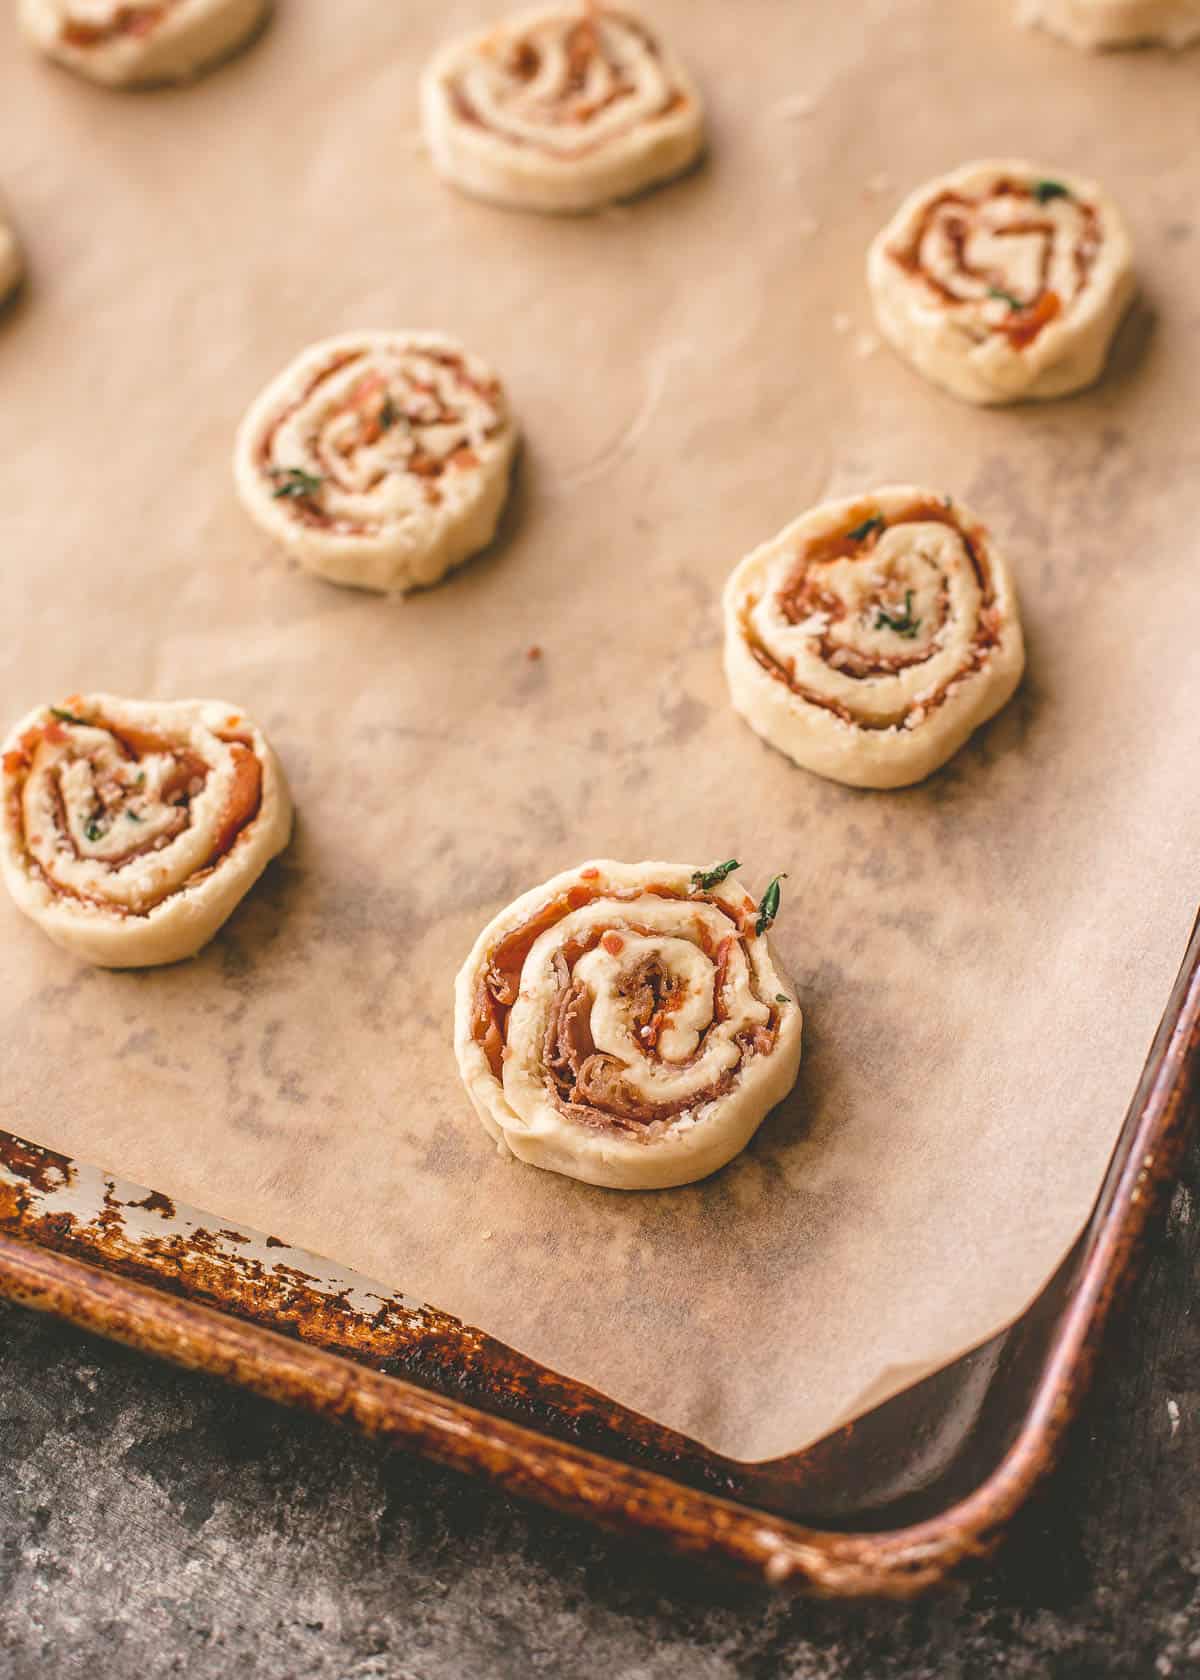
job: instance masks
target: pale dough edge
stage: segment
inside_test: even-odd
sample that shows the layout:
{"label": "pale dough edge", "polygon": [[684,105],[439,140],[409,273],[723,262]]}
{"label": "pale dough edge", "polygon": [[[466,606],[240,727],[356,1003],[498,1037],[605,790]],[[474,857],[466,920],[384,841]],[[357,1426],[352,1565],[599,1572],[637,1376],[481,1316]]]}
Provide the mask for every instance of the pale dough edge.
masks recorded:
{"label": "pale dough edge", "polygon": [[1200,38],[1200,5],[1194,0],[1021,0],[1017,10],[1018,21],[1026,27],[1039,27],[1080,49],[1097,51],[1158,44],[1178,51]]}
{"label": "pale dough edge", "polygon": [[475,492],[453,516],[447,515],[430,541],[410,540],[397,530],[372,537],[354,537],[311,529],[294,520],[264,486],[257,465],[257,440],[291,390],[328,356],[343,348],[369,348],[372,342],[401,339],[413,344],[445,349],[477,361],[458,341],[442,333],[413,331],[389,332],[372,330],[338,335],[309,345],[266,385],[249,406],[237,430],[233,454],[234,482],[241,505],[257,526],[306,571],[336,583],[377,592],[403,592],[431,585],[486,547],[494,537],[509,495],[512,470],[520,435],[504,392],[504,427],[495,439],[495,454],[479,463]]}
{"label": "pale dough edge", "polygon": [[[56,944],[100,968],[138,968],[167,965],[196,954],[214,935],[290,838],[293,808],[284,773],[276,755],[260,729],[240,708],[209,700],[176,701],[138,703],[138,721],[150,727],[157,721],[166,729],[212,717],[214,726],[236,711],[251,732],[263,773],[261,807],[252,825],[215,870],[196,886],[174,893],[145,916],[122,917],[89,910],[55,894],[26,870],[20,832],[15,828],[6,796],[0,816],[0,872],[16,905]],[[80,698],[99,715],[117,716],[118,709],[129,706],[125,698],[97,692]],[[26,715],[12,728],[2,750],[13,749],[23,732],[45,721],[47,709],[43,704]]]}
{"label": "pale dough edge", "polygon": [[5,221],[0,220],[0,304],[4,303],[15,290],[23,277],[24,263],[21,249],[14,232]]}
{"label": "pale dough edge", "polygon": [[40,52],[95,82],[112,87],[136,87],[185,81],[215,66],[248,41],[266,21],[274,0],[208,0],[203,6],[167,18],[148,41],[127,38],[89,48],[74,48],[60,39],[61,18],[52,0],[18,0],[18,21],[25,36]]}
{"label": "pale dough edge", "polygon": [[984,347],[973,347],[943,310],[935,305],[923,306],[911,282],[899,273],[887,253],[891,243],[930,197],[945,189],[973,190],[993,174],[1036,175],[1039,171],[1025,159],[992,159],[973,162],[922,183],[909,194],[870,244],[867,260],[868,284],[880,332],[893,349],[926,379],[959,398],[982,406],[1055,398],[1091,385],[1102,374],[1115,333],[1136,292],[1131,241],[1121,212],[1109,194],[1095,182],[1059,171],[1055,176],[1096,206],[1101,216],[1106,243],[1100,258],[1102,273],[1084,309],[1066,323],[1049,323],[1035,351],[1012,351],[993,336]]}
{"label": "pale dough edge", "polygon": [[[597,869],[605,885],[634,888],[651,880],[687,888],[694,867],[664,862],[625,863],[595,858],[563,872],[513,900],[483,928],[455,980],[454,1046],[459,1072],[478,1119],[503,1151],[526,1163],[603,1188],[626,1190],[663,1189],[695,1182],[720,1169],[743,1150],[771,1109],[784,1099],[796,1082],[802,1053],[803,1018],[792,982],[768,936],[763,939],[778,989],[792,1000],[782,1009],[778,1039],[770,1057],[756,1057],[734,1091],[721,1100],[721,1112],[709,1114],[685,1131],[669,1132],[648,1145],[614,1134],[591,1132],[564,1117],[533,1130],[513,1111],[472,1033],[474,991],[484,963],[496,942],[559,892],[578,883],[583,869]],[[746,907],[745,890],[725,881],[710,895],[737,910]]]}
{"label": "pale dough edge", "polygon": [[[723,593],[724,667],[733,707],[759,736],[802,768],[848,786],[884,791],[916,784],[947,763],[977,729],[1000,711],[1016,690],[1024,670],[1025,650],[1015,586],[1006,560],[989,544],[997,604],[1001,608],[1002,635],[985,668],[970,674],[917,729],[867,730],[848,725],[831,713],[798,700],[787,686],[764,671],[750,651],[741,624],[748,584],[801,537],[851,513],[865,498],[860,496],[818,504],[746,556],[731,573]],[[932,494],[922,487],[897,484],[866,493],[885,510]],[[960,500],[954,506],[966,521],[980,523]]]}
{"label": "pale dough edge", "polygon": [[[521,148],[460,121],[445,94],[443,79],[468,44],[479,37],[475,34],[444,45],[423,71],[420,82],[420,107],[424,134],[435,169],[445,180],[472,196],[504,207],[555,214],[583,214],[637,195],[681,175],[701,156],[705,142],[704,110],[699,91],[685,68],[659,44],[665,72],[688,97],[684,110],[655,124],[651,132],[634,130],[582,158],[557,160],[531,148]],[[543,9],[525,15],[532,19],[543,15]]]}

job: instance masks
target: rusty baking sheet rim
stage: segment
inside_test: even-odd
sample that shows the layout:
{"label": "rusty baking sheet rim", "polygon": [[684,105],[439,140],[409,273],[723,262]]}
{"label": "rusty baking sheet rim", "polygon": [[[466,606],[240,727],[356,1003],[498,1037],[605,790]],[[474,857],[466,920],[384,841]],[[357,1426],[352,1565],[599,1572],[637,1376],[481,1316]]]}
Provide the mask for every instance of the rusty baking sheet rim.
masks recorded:
{"label": "rusty baking sheet rim", "polygon": [[[289,1289],[290,1334],[194,1296],[204,1293],[203,1273],[191,1279],[179,1253],[144,1237],[146,1225],[175,1208],[167,1197],[151,1192],[138,1202],[120,1203],[106,1178],[101,1220],[111,1234],[135,1208],[147,1250],[126,1244],[139,1263],[69,1252],[78,1228],[68,1215],[39,1213],[34,1181],[61,1190],[76,1164],[3,1133],[19,1171],[0,1182],[0,1295],[140,1350],[355,1427],[519,1495],[773,1584],[826,1597],[912,1597],[942,1581],[965,1561],[987,1557],[1014,1513],[1055,1465],[1065,1432],[1079,1409],[1121,1288],[1129,1282],[1152,1214],[1170,1182],[1186,1138],[1200,1057],[1200,922],[1147,1060],[1104,1185],[1078,1250],[1067,1302],[1055,1328],[1024,1418],[1004,1456],[973,1490],[935,1515],[900,1527],[861,1532],[806,1526],[664,1471],[626,1462],[375,1366],[388,1337],[459,1367],[466,1351],[483,1364],[507,1357],[511,1390],[529,1373],[578,1399],[591,1393],[530,1364],[480,1333],[400,1295],[346,1307],[351,1287],[325,1281],[320,1298],[327,1344],[339,1310],[360,1339],[316,1346],[305,1340],[303,1306],[321,1281],[288,1261],[293,1252],[274,1237],[259,1240],[286,1257],[270,1264]],[[191,1232],[202,1263],[223,1248],[233,1256],[252,1241],[232,1230]],[[594,1395],[596,1411],[640,1426],[645,1448],[680,1439]]]}

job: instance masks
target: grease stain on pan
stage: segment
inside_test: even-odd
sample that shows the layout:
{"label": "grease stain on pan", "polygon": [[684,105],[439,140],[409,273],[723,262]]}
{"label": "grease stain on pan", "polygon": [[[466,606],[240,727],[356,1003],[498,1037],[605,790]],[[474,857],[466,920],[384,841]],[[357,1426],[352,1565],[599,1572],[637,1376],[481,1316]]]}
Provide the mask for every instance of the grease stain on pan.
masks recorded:
{"label": "grease stain on pan", "polygon": [[171,1294],[208,1305],[259,1326],[523,1423],[639,1461],[728,1494],[736,1484],[731,1465],[598,1394],[537,1364],[460,1320],[266,1233],[235,1229],[159,1193],[124,1181],[0,1130],[0,1232]]}
{"label": "grease stain on pan", "polygon": [[159,1192],[147,1190],[0,1131],[0,1229],[153,1284],[209,1300],[274,1327],[323,1328],[335,1340],[368,1351],[372,1337],[442,1316],[410,1297],[385,1291],[359,1275],[287,1244],[275,1236],[224,1226]]}

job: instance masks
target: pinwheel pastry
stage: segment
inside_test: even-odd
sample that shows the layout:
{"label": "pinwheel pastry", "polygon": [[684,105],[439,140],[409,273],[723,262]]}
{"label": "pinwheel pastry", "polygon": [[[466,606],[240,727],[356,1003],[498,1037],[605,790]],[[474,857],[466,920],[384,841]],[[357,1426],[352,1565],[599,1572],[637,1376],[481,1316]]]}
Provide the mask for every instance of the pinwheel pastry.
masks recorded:
{"label": "pinwheel pastry", "polygon": [[1023,640],[1012,579],[984,528],[960,503],[914,486],[896,486],[813,508],[739,563],[724,591],[725,669],[734,706],[760,735],[804,768],[855,787],[892,788],[917,782],[939,767],[1012,696],[1024,668]]}
{"label": "pinwheel pastry", "polygon": [[1020,0],[1018,14],[1023,24],[1040,26],[1076,46],[1085,49],[1115,48],[1143,44],[1159,44],[1178,49],[1200,37],[1200,0]]}
{"label": "pinwheel pastry", "polygon": [[620,1189],[661,1189],[705,1178],[736,1155],[795,1082],[801,1054],[802,1015],[767,933],[779,908],[779,877],[757,902],[732,880],[736,859],[704,871],[670,863],[625,864],[600,859],[559,875],[517,899],[485,927],[457,978],[455,1042],[459,1069],[479,1119],[502,1147],[524,1162],[601,1186]]}
{"label": "pinwheel pastry", "polygon": [[62,706],[39,706],[16,726],[3,746],[0,866],[15,903],[59,945],[102,967],[142,967],[169,963],[194,954],[212,937],[289,838],[292,808],[282,769],[262,733],[244,714],[217,701],[151,702],[94,694],[73,696]]}
{"label": "pinwheel pastry", "polygon": [[0,216],[0,305],[4,302],[16,288],[22,276],[23,264],[20,248],[14,232]]}
{"label": "pinwheel pastry", "polygon": [[703,147],[703,115],[699,96],[689,77],[632,9],[585,0],[519,13],[487,31],[451,42],[439,52],[424,74],[421,91],[424,130],[435,166],[446,179],[472,194],[513,207],[550,212],[583,212],[631,195],[686,170]]}
{"label": "pinwheel pastry", "polygon": [[932,181],[911,194],[869,248],[868,279],[880,328],[893,347],[930,380],[968,401],[987,404],[1054,397],[1087,385],[1099,376],[1114,332],[1134,293],[1131,243],[1119,211],[1100,187],[1075,177],[1050,176],[1022,162],[981,162]]}
{"label": "pinwheel pastry", "polygon": [[238,432],[234,461],[236,485],[250,516],[303,567],[338,582],[377,590],[400,591],[432,583],[491,540],[504,505],[517,436],[500,382],[487,366],[448,338],[432,333],[358,332],[325,341],[305,350],[253,402]]}
{"label": "pinwheel pastry", "polygon": [[231,54],[254,34],[270,9],[270,0],[19,0],[18,15],[26,36],[47,55],[98,82],[114,86],[144,86],[185,80]]}

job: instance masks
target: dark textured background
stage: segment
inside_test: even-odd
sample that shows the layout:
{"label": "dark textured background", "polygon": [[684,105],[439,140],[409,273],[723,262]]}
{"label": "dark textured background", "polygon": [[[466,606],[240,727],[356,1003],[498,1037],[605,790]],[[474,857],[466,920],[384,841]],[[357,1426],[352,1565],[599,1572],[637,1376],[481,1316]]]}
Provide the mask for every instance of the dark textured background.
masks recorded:
{"label": "dark textured background", "polygon": [[1200,1274],[1200,1143],[1196,1143],[1133,1303],[1110,1339],[1100,1378],[1059,1476],[1020,1520],[1001,1558],[973,1579],[915,1607],[811,1605],[732,1585],[498,1496],[460,1477],[374,1447],[196,1376],[177,1372],[0,1303],[0,1673],[4,1680],[82,1676],[310,1677],[320,1680],[466,1680],[547,1675],[559,1680],[859,1680],[1200,1675],[1200,1341],[1189,1309]]}

